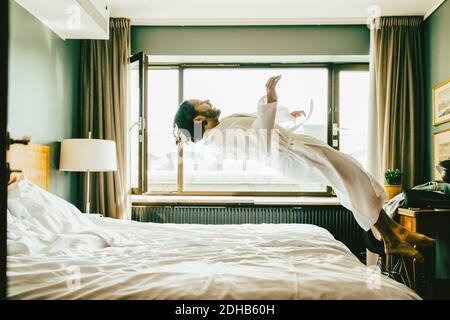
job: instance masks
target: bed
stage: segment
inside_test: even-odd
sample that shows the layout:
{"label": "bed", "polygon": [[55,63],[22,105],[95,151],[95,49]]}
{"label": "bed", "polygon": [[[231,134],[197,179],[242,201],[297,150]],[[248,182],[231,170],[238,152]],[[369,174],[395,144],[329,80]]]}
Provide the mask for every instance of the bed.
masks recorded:
{"label": "bed", "polygon": [[83,214],[71,204],[45,190],[22,175],[8,187],[8,210],[7,263],[8,297],[14,299],[249,299],[421,299],[407,287],[364,266],[343,243],[337,241],[327,230],[311,225],[294,224],[228,225],[195,225],[146,223],[110,219],[96,215]]}

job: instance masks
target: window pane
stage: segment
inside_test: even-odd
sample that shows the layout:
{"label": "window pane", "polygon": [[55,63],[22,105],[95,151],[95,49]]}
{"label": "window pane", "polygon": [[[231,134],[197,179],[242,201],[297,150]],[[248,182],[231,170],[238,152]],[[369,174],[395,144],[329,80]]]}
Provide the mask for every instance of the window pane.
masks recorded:
{"label": "window pane", "polygon": [[130,166],[130,178],[131,188],[139,188],[139,144],[138,140],[139,130],[138,124],[139,118],[139,99],[140,95],[139,78],[139,61],[136,61],[130,64],[130,96],[129,121],[130,143],[130,156],[129,160]]}
{"label": "window pane", "polygon": [[[195,69],[186,69],[184,73],[184,99],[210,99],[213,105],[222,110],[222,117],[237,113],[256,113],[257,102],[265,93],[265,83],[270,76],[281,74],[283,78],[278,85],[278,96],[280,105],[287,106],[291,111],[298,110],[308,111],[310,98],[315,101],[314,112],[307,124],[300,128],[298,132],[314,136],[326,142],[327,138],[328,72],[326,68],[288,68],[276,69],[272,68],[226,69]],[[201,143],[187,145],[184,154],[184,191],[199,191],[232,192],[236,191],[253,192],[326,192],[326,186],[321,184],[302,183],[298,184],[288,179],[272,169],[257,162],[249,160],[237,160],[232,157],[220,159],[218,163],[211,163],[207,158],[209,153],[202,151],[203,147]]]}
{"label": "window pane", "polygon": [[369,85],[369,73],[366,71],[341,71],[339,77],[340,90],[339,95],[340,99],[339,103],[340,131],[340,150],[350,155],[360,162],[365,169],[367,165],[368,121]]}
{"label": "window pane", "polygon": [[147,156],[148,172],[148,191],[153,192],[172,192],[177,190],[177,149],[173,135],[173,119],[179,105],[178,96],[178,70],[158,70],[150,69],[148,73],[148,112],[147,116],[148,130],[148,152]]}

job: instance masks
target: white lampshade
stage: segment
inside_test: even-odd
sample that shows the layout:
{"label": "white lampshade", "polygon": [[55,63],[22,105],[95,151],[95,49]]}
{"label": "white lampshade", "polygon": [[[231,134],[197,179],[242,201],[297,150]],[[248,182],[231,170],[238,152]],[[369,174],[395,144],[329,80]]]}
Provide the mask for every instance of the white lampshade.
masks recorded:
{"label": "white lampshade", "polygon": [[95,139],[69,139],[61,141],[60,160],[60,171],[71,171],[84,172],[88,171],[92,172],[115,171],[117,170],[117,163],[116,146],[115,141]]}

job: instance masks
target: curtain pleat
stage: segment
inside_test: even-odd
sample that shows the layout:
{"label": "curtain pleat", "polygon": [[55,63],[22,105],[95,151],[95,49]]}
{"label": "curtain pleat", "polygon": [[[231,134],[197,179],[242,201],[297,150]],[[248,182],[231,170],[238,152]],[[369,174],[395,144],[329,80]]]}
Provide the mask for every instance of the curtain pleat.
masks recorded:
{"label": "curtain pleat", "polygon": [[[374,96],[371,100],[371,114],[377,118],[369,120],[375,121],[377,127],[375,131],[378,135],[378,139],[371,139],[369,147],[371,155],[375,158],[368,166],[379,178],[379,173],[389,168],[399,168],[403,174],[403,185],[405,189],[421,183],[426,179],[424,137],[425,121],[424,80],[422,60],[422,37],[421,28],[423,17],[382,17],[377,28],[372,31],[372,62],[373,80],[376,84],[371,87],[375,91]],[[381,154],[380,161],[375,157],[377,153]]]}
{"label": "curtain pleat", "polygon": [[[128,216],[126,155],[127,145],[127,92],[128,70],[130,51],[130,20],[123,18],[111,18],[110,23],[110,31],[109,40],[82,40],[80,58],[80,98],[82,137],[87,138],[90,131],[92,134],[92,138],[112,140],[116,142],[118,170],[114,172],[94,173],[91,179],[91,212],[101,213],[106,216],[120,219]],[[84,204],[85,200],[86,185],[84,181],[82,195]]]}

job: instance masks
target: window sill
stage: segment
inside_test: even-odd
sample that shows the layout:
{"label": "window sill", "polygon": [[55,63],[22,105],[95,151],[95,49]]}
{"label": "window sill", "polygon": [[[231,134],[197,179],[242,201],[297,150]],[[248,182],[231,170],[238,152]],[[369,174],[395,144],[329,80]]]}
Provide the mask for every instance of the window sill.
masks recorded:
{"label": "window sill", "polygon": [[163,204],[174,205],[190,205],[194,204],[205,205],[231,205],[235,204],[246,205],[258,205],[275,206],[284,205],[288,206],[309,205],[328,205],[332,206],[341,205],[337,197],[260,197],[238,196],[166,196],[138,195],[131,195],[132,205],[159,205]]}

